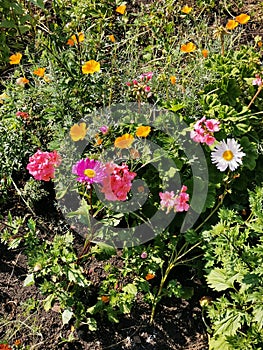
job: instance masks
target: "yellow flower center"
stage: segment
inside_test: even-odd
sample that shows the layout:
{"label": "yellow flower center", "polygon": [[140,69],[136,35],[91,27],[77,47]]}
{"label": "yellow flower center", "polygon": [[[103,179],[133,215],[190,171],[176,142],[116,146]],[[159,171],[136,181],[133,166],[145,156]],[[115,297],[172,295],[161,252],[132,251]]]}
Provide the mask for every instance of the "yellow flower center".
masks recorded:
{"label": "yellow flower center", "polygon": [[230,150],[226,150],[225,152],[224,150],[223,157],[226,161],[230,161],[232,160],[234,156],[232,151]]}
{"label": "yellow flower center", "polygon": [[90,178],[94,178],[96,176],[96,172],[92,169],[86,169],[84,172],[85,175]]}

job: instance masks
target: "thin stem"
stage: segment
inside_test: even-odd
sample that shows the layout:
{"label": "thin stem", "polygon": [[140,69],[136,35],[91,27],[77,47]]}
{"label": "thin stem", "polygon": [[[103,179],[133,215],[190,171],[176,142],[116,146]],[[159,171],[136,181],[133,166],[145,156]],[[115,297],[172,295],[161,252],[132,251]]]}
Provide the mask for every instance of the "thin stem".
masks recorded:
{"label": "thin stem", "polygon": [[248,108],[249,109],[254,102],[257,97],[262,89],[263,85],[260,85],[258,88],[257,92],[256,93],[248,105],[247,109]]}
{"label": "thin stem", "polygon": [[35,212],[33,210],[30,206],[29,204],[24,198],[21,191],[20,190],[17,186],[13,179],[11,178],[13,177],[10,177],[13,185],[15,188],[17,192],[21,198],[24,203],[33,215],[36,216]]}

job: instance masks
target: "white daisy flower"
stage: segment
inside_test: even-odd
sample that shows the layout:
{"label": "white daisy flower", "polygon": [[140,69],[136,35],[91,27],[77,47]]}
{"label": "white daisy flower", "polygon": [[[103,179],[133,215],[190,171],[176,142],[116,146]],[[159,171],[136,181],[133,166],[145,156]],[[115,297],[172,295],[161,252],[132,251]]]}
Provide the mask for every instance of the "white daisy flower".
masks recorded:
{"label": "white daisy flower", "polygon": [[225,139],[219,143],[211,153],[211,157],[212,163],[216,164],[217,169],[218,169],[223,172],[224,171],[229,167],[230,170],[233,171],[239,167],[242,163],[242,157],[246,155],[243,151],[242,153],[242,147],[233,139],[227,139],[225,143]]}

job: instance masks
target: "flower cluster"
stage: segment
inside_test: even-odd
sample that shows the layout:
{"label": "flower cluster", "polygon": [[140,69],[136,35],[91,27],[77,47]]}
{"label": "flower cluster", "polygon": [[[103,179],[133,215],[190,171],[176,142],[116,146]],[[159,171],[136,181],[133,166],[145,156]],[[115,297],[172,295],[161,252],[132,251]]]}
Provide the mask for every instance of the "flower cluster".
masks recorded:
{"label": "flower cluster", "polygon": [[228,20],[227,24],[226,25],[226,29],[231,30],[235,29],[239,24],[245,24],[250,20],[250,16],[246,14],[243,13],[238,16],[235,17],[235,19]]}
{"label": "flower cluster", "polygon": [[147,98],[151,96],[150,90],[151,92],[151,89],[148,83],[152,78],[153,76],[153,72],[148,72],[140,75],[138,79],[133,79],[132,82],[127,82],[126,85],[131,88],[132,91],[135,96],[139,96],[147,94]]}
{"label": "flower cluster", "polygon": [[39,149],[34,155],[29,158],[29,163],[26,168],[29,172],[36,180],[40,180],[49,181],[49,180],[54,178],[55,177],[54,172],[55,174],[55,167],[59,166],[61,162],[61,158],[57,151],[49,152],[43,152]]}
{"label": "flower cluster", "polygon": [[187,186],[183,185],[178,195],[174,195],[174,191],[169,192],[167,191],[163,193],[161,191],[159,194],[161,200],[160,204],[162,209],[167,209],[166,214],[168,214],[173,208],[174,212],[179,212],[188,211],[189,207],[190,207],[188,202],[189,200],[189,194],[186,193],[187,189]]}
{"label": "flower cluster", "polygon": [[130,190],[132,185],[132,181],[137,174],[129,171],[127,164],[123,164],[120,166],[114,163],[110,162],[105,164],[106,170],[106,174],[107,176],[103,179],[101,192],[105,194],[105,198],[110,201],[124,201],[127,199],[127,195]]}
{"label": "flower cluster", "polygon": [[213,145],[216,140],[214,136],[213,137],[213,133],[219,131],[219,126],[220,124],[218,120],[212,119],[206,120],[206,117],[202,117],[199,121],[198,120],[194,126],[194,130],[190,132],[190,137],[196,142],[200,143],[204,143],[210,146]]}

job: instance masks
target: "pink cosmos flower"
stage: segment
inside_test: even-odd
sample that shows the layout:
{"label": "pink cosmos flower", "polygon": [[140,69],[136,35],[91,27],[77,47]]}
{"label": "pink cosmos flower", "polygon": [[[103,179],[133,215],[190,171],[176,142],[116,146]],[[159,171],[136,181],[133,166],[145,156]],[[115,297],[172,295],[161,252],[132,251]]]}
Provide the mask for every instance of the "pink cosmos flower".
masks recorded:
{"label": "pink cosmos flower", "polygon": [[137,79],[133,79],[132,81],[134,85],[137,85],[138,83]]}
{"label": "pink cosmos flower", "polygon": [[174,212],[179,212],[188,211],[188,210],[190,206],[187,202],[189,201],[189,194],[186,193],[187,189],[187,186],[183,185],[178,195],[175,195],[173,191],[169,192],[167,191],[163,193],[159,193],[161,200],[160,205],[161,203],[161,209],[163,209],[167,208],[166,214],[168,214],[173,208]]}
{"label": "pink cosmos flower", "polygon": [[39,149],[34,155],[29,158],[29,163],[26,168],[33,177],[37,180],[49,181],[51,179],[55,177],[55,167],[59,166],[61,162],[61,158],[57,151],[49,152],[43,152]]}
{"label": "pink cosmos flower", "polygon": [[105,164],[105,171],[107,176],[103,179],[101,192],[105,194],[105,198],[110,201],[117,201],[115,200],[124,201],[127,199],[127,195],[130,190],[132,185],[132,181],[136,175],[134,172],[130,172],[128,167],[125,163],[120,166],[115,164],[111,162]]}
{"label": "pink cosmos flower", "polygon": [[78,175],[77,179],[76,180],[82,183],[86,183],[90,185],[94,183],[102,183],[103,180],[106,175],[105,172],[105,168],[103,164],[97,160],[86,158],[87,159],[82,159],[77,162],[72,168],[72,173]]}

